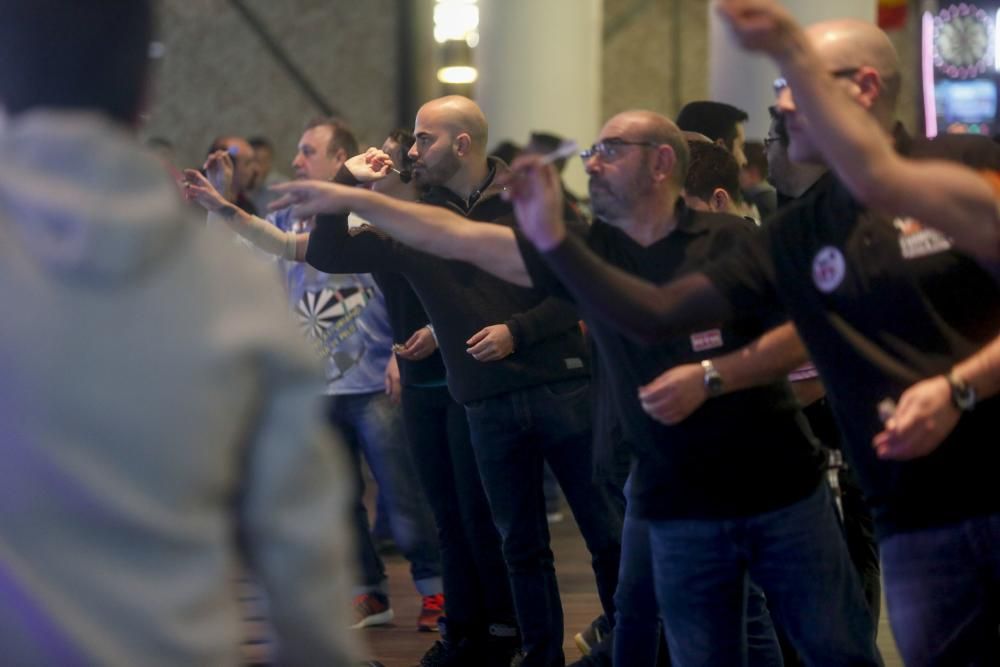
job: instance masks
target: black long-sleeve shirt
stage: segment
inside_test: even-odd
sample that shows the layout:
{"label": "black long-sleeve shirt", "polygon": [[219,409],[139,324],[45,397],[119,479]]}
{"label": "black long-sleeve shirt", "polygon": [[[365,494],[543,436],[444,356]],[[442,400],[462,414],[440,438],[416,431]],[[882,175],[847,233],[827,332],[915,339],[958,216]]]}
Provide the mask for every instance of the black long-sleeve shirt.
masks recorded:
{"label": "black long-sleeve shirt", "polygon": [[[443,259],[412,249],[370,227],[348,230],[346,215],[319,216],[308,247],[307,261],[320,270],[337,273],[394,271],[403,274],[413,287],[433,323],[447,371],[448,388],[457,402],[467,403],[520,389],[589,375],[587,355],[574,306],[549,297],[537,290],[517,287],[464,262]],[[505,166],[494,161],[487,184],[467,205],[443,188],[425,193],[424,202],[447,207],[472,220],[515,226],[511,205],[502,200],[493,176]],[[486,326],[507,323],[515,339],[515,352],[502,360],[482,363],[468,355],[466,341]]]}

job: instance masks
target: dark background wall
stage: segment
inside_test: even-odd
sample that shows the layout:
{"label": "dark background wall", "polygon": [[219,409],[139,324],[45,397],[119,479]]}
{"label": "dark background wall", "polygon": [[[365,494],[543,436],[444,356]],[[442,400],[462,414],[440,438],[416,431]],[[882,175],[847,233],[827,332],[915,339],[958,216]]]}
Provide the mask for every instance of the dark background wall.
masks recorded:
{"label": "dark background wall", "polygon": [[[162,0],[160,36],[166,52],[159,61],[154,98],[144,136],[162,136],[175,143],[178,164],[199,164],[213,138],[221,134],[266,135],[277,145],[276,167],[286,173],[304,123],[321,112],[273,57],[229,0]],[[258,16],[288,56],[306,74],[318,92],[352,124],[363,144],[379,141],[397,122],[399,99],[398,81],[400,54],[397,42],[399,7],[397,0],[242,0],[248,9]]]}
{"label": "dark background wall", "polygon": [[[304,123],[321,111],[273,57],[230,0],[161,0],[161,39],[166,51],[160,60],[156,88],[144,136],[162,136],[174,142],[179,165],[199,164],[210,141],[219,134],[266,135],[277,145],[276,168],[286,173]],[[410,126],[416,106],[441,92],[434,79],[435,46],[431,38],[433,0],[240,0],[262,23],[291,61],[306,75],[315,89],[353,125],[362,145],[380,143],[387,131],[399,124]],[[684,102],[708,97],[708,0],[604,0],[602,119],[627,108],[649,108],[673,117]],[[907,30],[890,33],[901,53],[905,75],[900,116],[911,129],[916,129],[916,104],[918,3],[914,0]]]}

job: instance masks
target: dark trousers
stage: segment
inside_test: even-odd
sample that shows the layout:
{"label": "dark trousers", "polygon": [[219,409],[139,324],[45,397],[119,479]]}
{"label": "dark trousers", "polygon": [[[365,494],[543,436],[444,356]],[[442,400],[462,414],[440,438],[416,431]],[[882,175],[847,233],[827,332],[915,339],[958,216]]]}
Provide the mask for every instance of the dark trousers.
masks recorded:
{"label": "dark trousers", "polygon": [[563,618],[547,524],[543,488],[543,463],[547,461],[557,478],[591,554],[598,590],[606,615],[614,617],[613,599],[619,565],[624,496],[608,492],[611,486],[592,483],[592,453],[589,386],[587,380],[570,380],[521,390],[466,405],[473,446],[493,518],[500,533],[525,652],[524,667],[557,667],[562,665]]}
{"label": "dark trousers", "polygon": [[905,665],[970,665],[976,667],[1000,665],[1000,641],[997,630],[1000,619],[1000,514],[967,519],[950,525],[891,535],[881,542],[887,604],[894,637]]}
{"label": "dark trousers", "polygon": [[495,623],[514,625],[516,620],[499,534],[494,526],[471,445],[465,410],[452,399],[446,387],[425,387],[403,386],[402,403],[404,422],[418,476],[425,491],[436,523],[440,547],[449,637],[454,639],[485,634],[489,625]]}
{"label": "dark trousers", "polygon": [[[837,473],[837,487],[839,491],[841,516],[846,541],[851,559],[860,576],[866,600],[877,624],[881,609],[881,572],[878,549],[874,535],[874,521],[852,472],[843,466]],[[813,432],[824,446],[837,450],[841,449],[841,437],[827,400],[822,398],[803,409]]]}

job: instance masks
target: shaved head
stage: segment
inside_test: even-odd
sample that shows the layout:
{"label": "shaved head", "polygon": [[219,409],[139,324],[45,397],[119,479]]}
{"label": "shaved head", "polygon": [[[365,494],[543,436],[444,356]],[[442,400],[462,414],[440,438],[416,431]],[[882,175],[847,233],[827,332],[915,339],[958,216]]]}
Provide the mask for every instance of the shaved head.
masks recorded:
{"label": "shaved head", "polygon": [[[813,24],[805,29],[806,35],[819,56],[823,67],[839,88],[876,120],[887,133],[895,121],[895,110],[900,88],[900,66],[896,50],[886,34],[873,23],[856,19],[838,19]],[[823,164],[824,159],[811,135],[812,129],[808,118],[799,112],[794,102],[795,91],[786,87],[779,91],[776,106],[783,116],[789,140],[788,155],[793,162]]]}
{"label": "shaved head", "polygon": [[866,66],[875,69],[882,79],[883,87],[880,96],[880,105],[891,110],[895,108],[900,86],[900,67],[898,55],[889,37],[873,23],[856,19],[837,19],[814,24],[806,28],[806,33],[830,71],[842,71]]}
{"label": "shaved head", "polygon": [[675,183],[684,184],[689,162],[689,154],[686,136],[670,118],[648,110],[629,110],[612,117],[602,129],[601,136],[614,136],[626,138],[630,140],[647,141],[668,145],[673,149],[676,159],[674,171]]}
{"label": "shaved head", "polygon": [[413,161],[412,176],[418,187],[444,186],[466,197],[486,177],[488,129],[486,117],[475,102],[463,96],[453,95],[435,99],[424,104],[417,113],[414,129],[416,141],[408,153],[409,158]]}
{"label": "shaved head", "polygon": [[469,135],[474,150],[485,155],[488,142],[488,125],[486,117],[478,105],[472,100],[466,97],[457,95],[452,95],[439,98],[431,101],[422,106],[418,113],[418,118],[425,118],[429,124],[433,124],[449,132],[454,136],[465,133]]}

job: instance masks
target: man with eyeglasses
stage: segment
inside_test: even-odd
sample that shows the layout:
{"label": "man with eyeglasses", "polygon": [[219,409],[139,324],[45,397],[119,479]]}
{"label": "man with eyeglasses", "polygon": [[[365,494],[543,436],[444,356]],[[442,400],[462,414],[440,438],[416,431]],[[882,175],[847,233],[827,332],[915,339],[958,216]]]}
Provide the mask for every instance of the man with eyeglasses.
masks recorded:
{"label": "man with eyeglasses", "polygon": [[[619,586],[655,590],[674,665],[740,665],[746,657],[746,590],[748,569],[802,652],[814,663],[878,665],[873,626],[821,478],[822,459],[802,423],[782,374],[805,357],[790,325],[766,332],[778,322],[749,316],[730,326],[693,328],[652,347],[638,344],[616,333],[611,325],[584,308],[583,315],[596,346],[595,376],[613,401],[602,406],[635,454],[629,490],[629,516],[649,522],[649,530],[635,531],[636,544],[626,543]],[[753,225],[739,217],[690,211],[679,199],[689,161],[685,137],[670,120],[652,112],[632,110],[607,121],[596,143],[583,153],[596,220],[586,233],[587,246],[627,272],[656,281],[694,271],[756,233]],[[325,184],[295,184],[281,188],[304,213],[352,208],[403,242],[432,253],[471,262],[517,285],[532,285],[565,298],[571,298],[530,243],[507,226],[471,224],[450,212],[403,204]],[[652,420],[643,409],[640,389],[665,370],[681,365],[676,372],[695,379],[703,389],[686,417],[669,424]],[[615,664],[649,665],[657,649],[644,628],[638,641],[615,638]],[[544,159],[534,156],[516,162],[517,168],[544,175],[547,188],[559,188],[556,174],[543,168]],[[510,179],[508,185],[520,198],[533,179]],[[656,623],[648,614],[616,625]],[[642,560],[653,561],[653,581]],[[771,382],[754,389],[763,377]],[[754,620],[767,611],[758,608]]]}
{"label": "man with eyeglasses", "polygon": [[[998,600],[1000,537],[1000,494],[995,480],[1000,458],[995,442],[1000,425],[1000,338],[1000,291],[990,276],[970,258],[954,253],[948,240],[910,220],[892,220],[859,204],[836,179],[781,214],[761,234],[703,270],[662,285],[649,284],[609,265],[567,232],[549,212],[559,195],[538,178],[515,205],[519,223],[581,305],[624,333],[648,341],[669,339],[692,328],[752,314],[788,312],[793,318],[828,389],[848,455],[875,516],[891,623],[901,652],[908,664],[997,664],[1000,659]],[[827,71],[858,65],[856,75],[835,82],[888,133],[899,88],[898,60],[889,38],[872,24],[851,19],[813,24],[805,34]],[[809,118],[799,113],[789,91],[782,91],[778,105],[787,118],[792,159],[820,159]],[[720,3],[724,16],[742,32],[755,30],[754,10],[769,4],[758,0],[731,0]],[[996,146],[961,144],[996,158]]]}
{"label": "man with eyeglasses", "polygon": [[779,209],[785,205],[807,194],[828,170],[824,165],[804,162],[793,162],[788,155],[788,137],[784,118],[776,106],[769,107],[770,119],[768,133],[763,142],[766,154],[768,167],[768,180],[774,187],[777,192],[777,204]]}
{"label": "man with eyeglasses", "polygon": [[821,75],[823,67],[808,43],[800,38],[801,30],[787,13],[768,3],[759,6],[749,5],[741,9],[745,23],[753,20],[753,28],[740,34],[745,46],[773,55],[800,92],[800,104],[818,130],[817,147],[854,195],[871,206],[906,215],[917,215],[925,223],[951,235],[957,247],[978,257],[996,261],[1000,256],[1000,209],[996,206],[1000,196],[1000,180],[990,174],[976,174],[963,167],[943,161],[914,162],[898,154],[878,124],[848,101],[830,78]]}

